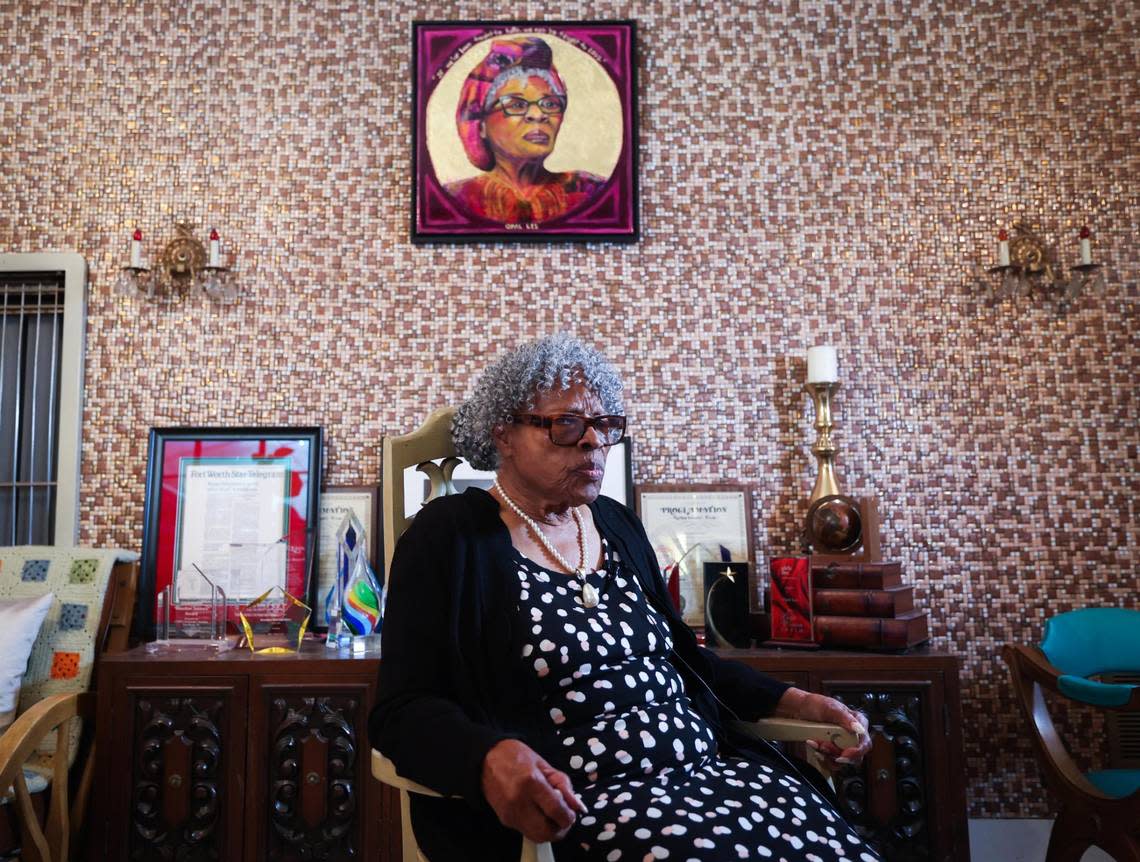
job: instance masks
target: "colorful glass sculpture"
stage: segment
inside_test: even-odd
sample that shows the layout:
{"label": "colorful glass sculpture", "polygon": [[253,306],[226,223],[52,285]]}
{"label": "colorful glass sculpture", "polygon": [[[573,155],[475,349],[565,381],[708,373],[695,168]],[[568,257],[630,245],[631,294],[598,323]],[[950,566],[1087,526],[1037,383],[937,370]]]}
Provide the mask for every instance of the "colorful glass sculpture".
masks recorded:
{"label": "colorful glass sculpture", "polygon": [[341,612],[343,625],[353,636],[367,636],[377,633],[380,627],[382,611],[382,591],[364,554],[357,554],[354,561],[352,574],[345,589]]}
{"label": "colorful glass sculpture", "polygon": [[351,646],[355,649],[365,648],[366,640],[379,632],[383,614],[384,596],[383,591],[368,561],[366,532],[354,514],[349,511],[338,530],[337,579],[325,600],[326,618],[329,625],[328,645],[332,647]]}
{"label": "colorful glass sculpture", "polygon": [[325,598],[325,620],[330,634],[329,645],[335,645],[336,636],[340,631],[341,608],[351,572],[352,562],[358,547],[366,547],[363,527],[353,512],[349,511],[345,516],[337,531],[337,546],[336,579]]}

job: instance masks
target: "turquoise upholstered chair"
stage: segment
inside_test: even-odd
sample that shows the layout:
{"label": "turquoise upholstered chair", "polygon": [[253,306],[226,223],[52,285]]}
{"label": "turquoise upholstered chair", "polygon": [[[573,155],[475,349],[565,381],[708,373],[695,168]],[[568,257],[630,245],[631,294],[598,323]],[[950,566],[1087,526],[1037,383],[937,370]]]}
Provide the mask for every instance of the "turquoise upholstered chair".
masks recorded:
{"label": "turquoise upholstered chair", "polygon": [[1106,710],[1140,714],[1140,686],[1106,681],[1104,675],[1140,673],[1140,611],[1118,608],[1090,608],[1059,614],[1046,622],[1044,637],[1039,647],[1006,644],[1001,655],[1010,668],[1013,685],[1024,714],[1032,728],[1034,742],[1048,786],[1060,800],[1060,810],[1052,829],[1046,862],[1076,862],[1090,846],[1098,846],[1123,862],[1140,862],[1140,769],[1081,770],[1068,752],[1053,723],[1044,698],[1045,689],[1069,700]]}

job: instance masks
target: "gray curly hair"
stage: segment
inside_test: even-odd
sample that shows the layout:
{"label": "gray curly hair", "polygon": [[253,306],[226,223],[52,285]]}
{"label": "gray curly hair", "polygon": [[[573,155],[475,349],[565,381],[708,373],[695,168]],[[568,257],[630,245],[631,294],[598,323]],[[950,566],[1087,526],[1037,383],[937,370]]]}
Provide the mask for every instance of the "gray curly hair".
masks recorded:
{"label": "gray curly hair", "polygon": [[556,390],[563,391],[576,383],[582,383],[597,395],[607,413],[623,415],[622,384],[615,369],[597,349],[568,334],[556,334],[523,344],[497,358],[478,379],[470,397],[457,409],[452,426],[452,437],[458,453],[478,470],[497,470],[499,459],[492,432],[516,413],[533,409],[539,394]]}

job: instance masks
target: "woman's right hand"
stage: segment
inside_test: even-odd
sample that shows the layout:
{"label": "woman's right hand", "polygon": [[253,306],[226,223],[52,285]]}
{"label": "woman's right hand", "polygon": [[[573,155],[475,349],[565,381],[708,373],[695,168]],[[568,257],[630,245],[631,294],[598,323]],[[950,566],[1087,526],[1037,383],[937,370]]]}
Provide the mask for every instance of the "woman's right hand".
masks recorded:
{"label": "woman's right hand", "polygon": [[489,750],[484,759],[482,778],[482,789],[487,800],[503,824],[522,833],[526,838],[539,843],[556,841],[565,836],[576,820],[576,812],[585,813],[587,809],[574,792],[569,776],[551,766],[532,749],[521,741],[509,739],[498,743]]}

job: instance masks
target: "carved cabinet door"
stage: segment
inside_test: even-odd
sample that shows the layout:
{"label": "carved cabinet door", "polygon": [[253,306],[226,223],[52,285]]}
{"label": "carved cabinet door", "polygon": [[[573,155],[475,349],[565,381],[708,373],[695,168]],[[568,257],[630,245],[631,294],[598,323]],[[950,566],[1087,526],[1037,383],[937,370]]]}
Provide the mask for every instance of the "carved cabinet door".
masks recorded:
{"label": "carved cabinet door", "polygon": [[943,684],[940,674],[928,672],[911,675],[877,671],[870,680],[865,673],[840,671],[820,675],[815,689],[869,715],[873,748],[859,768],[847,767],[834,777],[841,811],[863,836],[877,846],[887,862],[926,862],[932,860],[951,862],[956,859],[943,825],[945,821],[932,806],[933,800],[948,797],[941,785],[948,769]]}
{"label": "carved cabinet door", "polygon": [[264,728],[263,737],[251,740],[251,790],[245,850],[248,858],[276,862],[300,862],[304,860],[343,862],[365,858],[379,840],[378,788],[372,788],[366,726],[371,682],[341,680],[334,682],[285,683],[267,680],[256,686],[251,705],[251,728]]}
{"label": "carved cabinet door", "polygon": [[113,692],[110,779],[103,792],[113,795],[105,801],[111,812],[106,837],[105,858],[161,862],[176,859],[186,862],[240,860],[246,750],[246,680],[241,677],[181,678],[172,686],[169,679],[127,677],[116,679]]}

